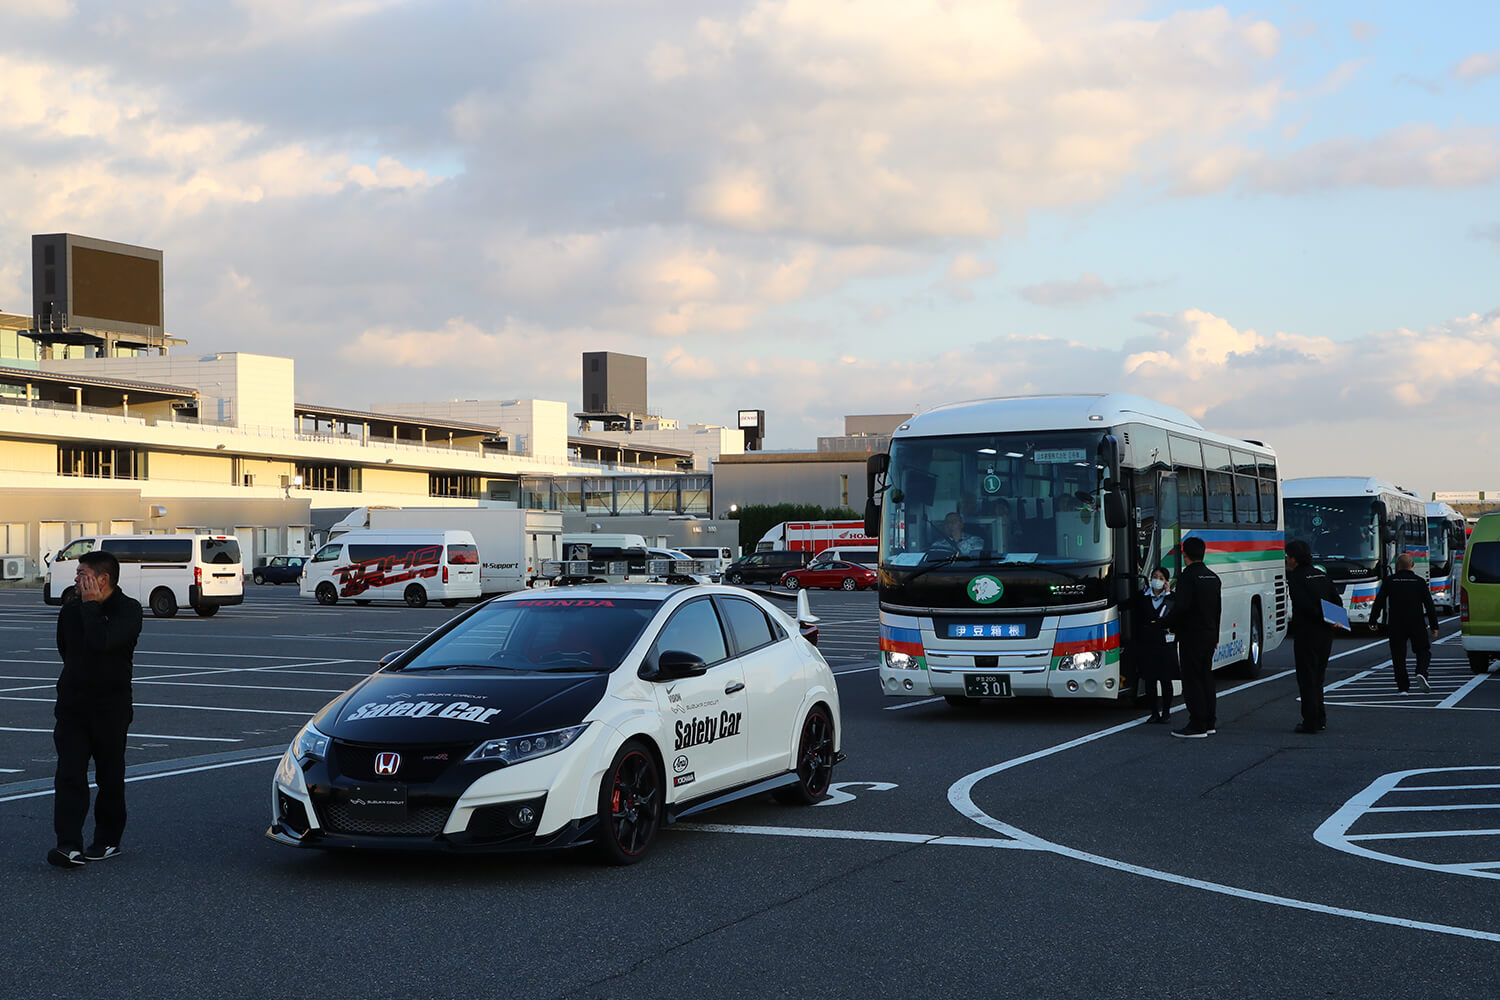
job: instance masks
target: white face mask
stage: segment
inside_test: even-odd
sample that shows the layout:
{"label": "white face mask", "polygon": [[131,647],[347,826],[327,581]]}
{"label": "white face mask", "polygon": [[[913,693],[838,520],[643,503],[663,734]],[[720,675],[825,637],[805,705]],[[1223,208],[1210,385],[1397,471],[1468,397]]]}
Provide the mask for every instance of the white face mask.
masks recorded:
{"label": "white face mask", "polygon": [[1150,582],[1150,587],[1153,592],[1161,592],[1165,587],[1165,582],[1159,578],[1153,578]]}

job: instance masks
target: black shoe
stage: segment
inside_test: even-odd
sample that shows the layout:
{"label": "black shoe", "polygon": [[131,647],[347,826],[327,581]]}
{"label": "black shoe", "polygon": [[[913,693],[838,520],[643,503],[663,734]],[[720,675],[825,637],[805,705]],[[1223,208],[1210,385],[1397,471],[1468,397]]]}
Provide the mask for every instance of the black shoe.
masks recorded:
{"label": "black shoe", "polygon": [[1422,689],[1425,694],[1431,691],[1430,684],[1426,675],[1418,673],[1416,676],[1417,683]]}
{"label": "black shoe", "polygon": [[1322,730],[1318,728],[1310,726],[1305,723],[1298,723],[1294,728],[1294,732],[1304,734],[1314,734]]}
{"label": "black shoe", "polygon": [[83,854],[84,859],[88,862],[95,862],[104,860],[118,856],[120,852],[120,848],[116,846],[106,846],[92,845]]}
{"label": "black shoe", "polygon": [[1209,731],[1199,727],[1190,725],[1181,729],[1172,731],[1171,735],[1178,738],[1191,739],[1196,739],[1205,738],[1209,735]]}
{"label": "black shoe", "polygon": [[1145,721],[1149,724],[1163,722],[1162,716],[1156,712],[1152,712]]}
{"label": "black shoe", "polygon": [[75,849],[53,848],[47,852],[46,859],[48,863],[56,867],[67,869],[84,867],[86,863],[83,853]]}

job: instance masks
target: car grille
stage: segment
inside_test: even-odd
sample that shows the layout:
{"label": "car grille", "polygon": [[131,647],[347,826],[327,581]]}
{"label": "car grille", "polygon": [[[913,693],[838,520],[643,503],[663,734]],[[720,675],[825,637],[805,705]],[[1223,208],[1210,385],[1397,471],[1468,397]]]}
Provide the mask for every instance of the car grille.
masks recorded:
{"label": "car grille", "polygon": [[[474,747],[472,743],[456,745],[363,745],[334,741],[334,756],[340,775],[358,781],[384,781],[397,780],[411,785],[432,782],[444,773],[449,766],[464,760]],[[401,758],[399,770],[396,775],[377,775],[374,770],[376,755],[385,751],[397,751]]]}
{"label": "car grille", "polygon": [[322,807],[325,831],[334,833],[422,837],[432,837],[441,833],[451,812],[450,806],[422,806],[409,808],[407,817],[400,821],[372,821],[354,818],[347,807],[340,803],[328,803]]}

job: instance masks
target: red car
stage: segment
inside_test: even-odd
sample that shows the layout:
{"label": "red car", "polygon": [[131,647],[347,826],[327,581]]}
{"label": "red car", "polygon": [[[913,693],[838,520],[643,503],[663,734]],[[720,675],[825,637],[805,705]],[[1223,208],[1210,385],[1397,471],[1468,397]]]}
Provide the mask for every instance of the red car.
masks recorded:
{"label": "red car", "polygon": [[781,585],[791,590],[802,588],[833,588],[851,591],[875,587],[878,579],[876,572],[864,566],[846,562],[835,561],[786,572],[781,579]]}

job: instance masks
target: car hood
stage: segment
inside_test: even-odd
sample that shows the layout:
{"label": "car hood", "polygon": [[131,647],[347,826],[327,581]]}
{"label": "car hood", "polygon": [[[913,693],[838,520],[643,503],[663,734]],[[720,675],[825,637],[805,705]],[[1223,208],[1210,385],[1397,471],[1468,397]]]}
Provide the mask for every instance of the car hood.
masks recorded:
{"label": "car hood", "polygon": [[329,736],[353,742],[383,742],[438,743],[488,739],[550,731],[580,723],[603,697],[608,674],[518,674],[459,670],[429,673],[378,672],[326,707],[315,721],[317,728]]}

